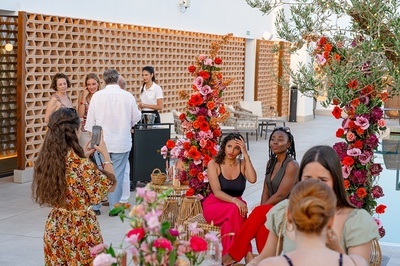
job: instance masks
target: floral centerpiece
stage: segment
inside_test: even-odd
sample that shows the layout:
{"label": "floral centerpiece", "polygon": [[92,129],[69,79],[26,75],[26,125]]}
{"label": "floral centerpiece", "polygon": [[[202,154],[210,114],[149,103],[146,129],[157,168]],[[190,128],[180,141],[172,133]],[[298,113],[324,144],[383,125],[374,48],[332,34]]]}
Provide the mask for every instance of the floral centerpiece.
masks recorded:
{"label": "floral centerpiece", "polygon": [[[321,37],[317,42],[314,52],[316,63],[314,69],[320,77],[328,77],[326,86],[328,87],[325,104],[334,104],[332,114],[337,119],[343,119],[342,125],[336,132],[337,137],[344,140],[333,145],[333,147],[341,159],[345,188],[348,194],[350,202],[357,207],[366,209],[371,215],[384,213],[386,206],[382,204],[377,206],[377,199],[384,196],[383,190],[377,183],[382,168],[381,163],[374,163],[374,153],[377,149],[379,142],[377,135],[386,129],[386,122],[383,118],[382,103],[388,99],[388,93],[383,90],[384,84],[372,73],[371,68],[376,67],[376,62],[364,61],[356,56],[355,49],[357,45],[362,45],[362,38],[355,38],[347,48],[342,40],[338,40],[336,43],[326,37]],[[379,227],[380,236],[384,237],[385,231],[378,218],[375,218]],[[359,61],[356,68],[351,63],[352,68],[344,67],[345,72],[339,72],[343,70],[343,65],[348,66],[349,61]]]}
{"label": "floral centerpiece", "polygon": [[189,237],[182,227],[172,229],[169,221],[159,221],[161,215],[164,201],[173,190],[167,190],[161,193],[157,193],[147,187],[136,189],[136,205],[131,208],[127,216],[124,211],[130,207],[126,205],[122,205],[118,206],[111,211],[118,214],[122,221],[128,220],[132,229],[129,230],[124,237],[124,242],[116,248],[102,244],[95,247],[90,251],[95,258],[92,265],[96,266],[126,265],[132,262],[136,265],[144,265],[148,266],[161,265],[198,265],[202,263],[205,257],[209,244],[218,245],[218,237],[214,234],[209,233],[202,237],[198,235],[202,230],[196,227],[198,223],[188,224]]}
{"label": "floral centerpiece", "polygon": [[224,90],[232,81],[232,79],[224,79],[219,67],[222,63],[222,59],[216,55],[221,45],[226,43],[231,35],[226,35],[219,41],[212,42],[211,47],[210,56],[202,55],[198,56],[195,64],[188,67],[188,71],[195,77],[192,86],[192,93],[190,94],[185,91],[180,92],[181,98],[187,99],[187,110],[179,116],[184,134],[184,138],[167,141],[165,146],[161,147],[161,154],[165,158],[169,157],[177,159],[181,162],[183,167],[182,171],[178,171],[178,177],[182,183],[187,180],[190,188],[185,195],[191,196],[195,194],[205,196],[209,193],[208,181],[206,171],[208,163],[217,153],[219,148],[218,144],[218,140],[221,136],[221,130],[219,124],[225,120],[230,115],[225,109],[222,102],[222,95]]}

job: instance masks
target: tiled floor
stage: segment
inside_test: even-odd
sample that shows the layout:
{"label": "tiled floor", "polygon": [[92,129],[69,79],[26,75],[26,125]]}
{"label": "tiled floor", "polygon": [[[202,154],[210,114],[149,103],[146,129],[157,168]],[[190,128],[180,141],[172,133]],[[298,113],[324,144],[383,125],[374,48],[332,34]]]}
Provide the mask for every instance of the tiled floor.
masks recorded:
{"label": "tiled floor", "polygon": [[[32,266],[43,265],[42,236],[45,221],[50,208],[42,208],[32,202],[30,189],[31,183],[17,184],[12,182],[12,177],[0,178],[0,265],[5,266],[28,265]],[[312,146],[320,144],[333,145],[337,140],[334,134],[341,122],[329,116],[317,116],[315,120],[309,122],[287,123],[290,128],[295,139],[297,156],[297,160],[300,161],[305,151]],[[250,136],[250,148],[249,153],[258,174],[258,182],[248,186],[245,192],[244,197],[251,207],[259,203],[262,188],[263,176],[265,169],[265,165],[268,158],[268,145],[267,140],[264,140],[264,136],[256,142],[254,136]],[[121,242],[123,235],[129,227],[128,223],[123,223],[116,217],[110,217],[107,215],[108,207],[102,207],[102,214],[99,218],[103,235],[106,243],[113,243],[115,245]],[[383,259],[382,265],[391,266],[400,265],[400,246],[386,245],[382,245]],[[389,120],[389,125],[399,126],[397,120]],[[135,193],[132,191],[132,204]]]}

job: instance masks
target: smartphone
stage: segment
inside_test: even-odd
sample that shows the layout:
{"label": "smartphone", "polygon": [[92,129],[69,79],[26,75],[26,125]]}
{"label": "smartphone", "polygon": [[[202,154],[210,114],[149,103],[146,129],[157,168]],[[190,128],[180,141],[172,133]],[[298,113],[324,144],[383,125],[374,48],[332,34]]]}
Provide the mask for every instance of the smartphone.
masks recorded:
{"label": "smartphone", "polygon": [[102,127],[100,126],[94,125],[92,128],[91,145],[92,150],[94,147],[94,145],[98,145],[100,144],[101,136]]}

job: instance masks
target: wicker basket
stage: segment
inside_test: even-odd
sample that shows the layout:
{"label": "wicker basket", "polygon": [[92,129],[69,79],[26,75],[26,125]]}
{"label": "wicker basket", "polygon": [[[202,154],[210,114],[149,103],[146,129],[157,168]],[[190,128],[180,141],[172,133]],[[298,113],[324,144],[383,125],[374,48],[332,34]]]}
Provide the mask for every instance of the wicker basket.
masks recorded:
{"label": "wicker basket", "polygon": [[[203,229],[203,232],[200,232],[199,235],[202,236],[203,236],[211,231],[215,231],[218,232],[218,238],[220,235],[220,227],[218,226],[213,225],[213,223],[209,224],[206,221],[202,213],[200,213],[195,216],[194,216],[187,220],[183,223],[185,231],[186,230],[188,230],[188,225],[191,223],[197,222],[197,228],[199,228]],[[187,232],[187,236],[185,237],[189,238],[189,232]]]}
{"label": "wicker basket", "polygon": [[161,170],[157,168],[156,168],[152,171],[151,176],[151,180],[154,185],[163,185],[165,183],[166,179],[166,174],[161,172]]}

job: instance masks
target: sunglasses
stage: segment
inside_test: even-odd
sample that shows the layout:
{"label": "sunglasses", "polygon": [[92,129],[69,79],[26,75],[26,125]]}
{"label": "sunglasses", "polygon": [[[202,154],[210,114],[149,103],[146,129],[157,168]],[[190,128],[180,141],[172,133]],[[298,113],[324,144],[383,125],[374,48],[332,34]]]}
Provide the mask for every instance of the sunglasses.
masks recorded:
{"label": "sunglasses", "polygon": [[77,112],[75,108],[65,108],[71,112],[72,112],[76,114]]}
{"label": "sunglasses", "polygon": [[289,127],[285,127],[279,126],[281,127],[276,127],[275,126],[274,131],[279,130],[289,133],[291,133],[290,128]]}

